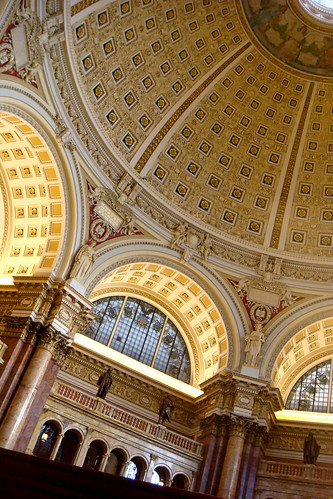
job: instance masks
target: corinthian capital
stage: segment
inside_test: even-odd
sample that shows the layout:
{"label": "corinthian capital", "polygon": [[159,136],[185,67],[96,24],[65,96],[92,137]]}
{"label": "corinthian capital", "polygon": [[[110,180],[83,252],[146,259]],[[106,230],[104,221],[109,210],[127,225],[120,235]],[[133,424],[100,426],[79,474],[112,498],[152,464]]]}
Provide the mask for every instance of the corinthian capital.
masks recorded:
{"label": "corinthian capital", "polygon": [[48,350],[53,354],[61,350],[66,348],[68,343],[67,339],[59,332],[50,326],[41,330],[39,333],[38,338],[38,342],[37,346],[41,347]]}
{"label": "corinthian capital", "polygon": [[245,439],[246,436],[249,430],[251,429],[253,422],[245,418],[241,417],[234,416],[230,416],[229,421],[229,435],[232,436],[238,436]]}

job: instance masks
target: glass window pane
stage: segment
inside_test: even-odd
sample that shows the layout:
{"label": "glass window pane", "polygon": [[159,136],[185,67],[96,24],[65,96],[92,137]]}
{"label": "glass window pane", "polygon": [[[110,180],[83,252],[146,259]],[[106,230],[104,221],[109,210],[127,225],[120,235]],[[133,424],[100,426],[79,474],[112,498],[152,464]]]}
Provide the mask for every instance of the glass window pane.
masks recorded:
{"label": "glass window pane", "polygon": [[98,316],[86,330],[85,335],[105,345],[108,343],[114,326],[121,308],[124,298],[125,297],[109,297],[101,299],[94,303],[93,312],[97,314]]}
{"label": "glass window pane", "polygon": [[312,368],[299,379],[294,386],[289,395],[286,404],[286,409],[317,412],[327,412],[328,406],[331,361],[328,360]]}
{"label": "glass window pane", "polygon": [[[109,343],[111,348],[150,366],[154,363],[153,367],[169,375],[188,383],[190,382],[190,359],[185,342],[175,325],[160,311],[154,306],[136,298],[115,296],[97,300],[94,304],[93,310],[98,316],[86,330],[84,334],[105,345]],[[121,308],[122,312],[119,318]]]}
{"label": "glass window pane", "polygon": [[128,336],[131,329],[138,306],[138,301],[134,298],[128,298],[126,302],[118,324],[110,345],[110,347],[122,353]]}

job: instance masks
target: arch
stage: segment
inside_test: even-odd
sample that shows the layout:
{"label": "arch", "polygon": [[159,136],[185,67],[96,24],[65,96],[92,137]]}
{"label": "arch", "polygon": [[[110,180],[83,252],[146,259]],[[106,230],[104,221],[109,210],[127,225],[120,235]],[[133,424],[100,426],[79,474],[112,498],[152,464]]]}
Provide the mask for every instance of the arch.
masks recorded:
{"label": "arch", "polygon": [[127,454],[123,449],[119,448],[114,448],[110,453],[106,466],[104,470],[105,472],[116,475],[121,475],[123,470],[124,466],[128,459],[128,455]]}
{"label": "arch", "polygon": [[[262,351],[263,358],[260,369],[260,375],[267,379],[274,379],[274,366],[279,356],[283,350],[288,344],[299,332],[315,323],[332,317],[333,298],[322,297],[312,300],[305,300],[294,306],[279,317],[267,328],[266,333],[267,339],[263,346]],[[325,353],[317,350],[307,358],[307,366],[311,363],[311,357]],[[303,361],[297,361],[298,367]],[[291,367],[296,368],[296,363]],[[307,369],[305,365],[303,373]],[[324,354],[321,358],[324,360]]]}
{"label": "arch", "polygon": [[93,440],[90,444],[86,454],[85,459],[82,466],[93,470],[98,471],[102,463],[102,460],[105,453],[105,443],[100,440]]}
{"label": "arch", "polygon": [[[86,296],[93,299],[107,294],[108,277],[118,269],[133,265],[145,264],[160,267],[167,267],[191,280],[207,297],[208,302],[213,304],[219,317],[220,326],[209,334],[201,327],[200,331],[194,330],[188,318],[183,314],[181,309],[155,292],[153,288],[141,287],[146,297],[153,297],[173,309],[173,316],[178,318],[178,323],[185,319],[187,326],[180,329],[189,330],[188,339],[192,342],[191,349],[196,350],[198,358],[197,368],[200,372],[195,381],[194,386],[213,374],[218,369],[239,367],[240,359],[240,346],[241,338],[249,328],[244,311],[230,283],[206,267],[203,263],[193,259],[190,267],[177,260],[175,251],[153,243],[138,243],[137,241],[132,243],[126,242],[126,246],[120,243],[102,243],[97,250],[97,259],[91,273],[85,280]],[[127,287],[139,294],[134,284],[128,283]],[[118,281],[118,292],[125,286]]]}
{"label": "arch", "polygon": [[145,475],[146,471],[148,467],[147,461],[142,457],[140,456],[132,456],[128,464],[124,474],[125,478],[128,478],[142,481]]}
{"label": "arch", "polygon": [[154,368],[184,382],[189,383],[191,376],[190,356],[183,336],[170,317],[162,312],[159,308],[145,300],[124,295],[110,296],[95,301],[93,310],[98,316],[96,320],[92,322],[84,334],[96,341],[138,361]]}
{"label": "arch", "polygon": [[178,488],[186,490],[188,490],[190,486],[190,481],[188,477],[188,476],[183,473],[176,473],[173,477],[171,483],[171,487]]}
{"label": "arch", "polygon": [[69,464],[73,464],[79,448],[81,441],[82,443],[81,433],[73,429],[68,429],[65,433],[62,439],[56,455],[54,460],[61,462]]}
{"label": "arch", "polygon": [[161,465],[157,465],[154,469],[150,483],[157,485],[163,486],[165,485],[169,485],[170,480],[171,476],[170,470],[165,466]]}
{"label": "arch", "polygon": [[[3,103],[3,98],[0,91],[0,119],[3,131],[8,138],[1,145],[1,154],[6,156],[6,161],[3,161],[0,171],[0,188],[2,192],[2,206],[6,214],[6,221],[0,241],[2,257],[0,275],[12,277],[18,275],[24,276],[57,273],[69,248],[76,231],[70,233],[68,219],[77,217],[69,217],[69,213],[74,214],[74,185],[68,172],[68,163],[56,140],[55,135],[49,123],[41,121],[40,116],[38,122],[33,118],[36,110],[26,103],[19,108]],[[43,115],[51,120],[44,110]],[[65,259],[67,266],[69,259]]]}
{"label": "arch", "polygon": [[43,457],[44,458],[49,459],[51,455],[60,433],[59,429],[59,425],[56,421],[51,420],[44,422],[41,429],[33,450],[33,454],[39,457]]}

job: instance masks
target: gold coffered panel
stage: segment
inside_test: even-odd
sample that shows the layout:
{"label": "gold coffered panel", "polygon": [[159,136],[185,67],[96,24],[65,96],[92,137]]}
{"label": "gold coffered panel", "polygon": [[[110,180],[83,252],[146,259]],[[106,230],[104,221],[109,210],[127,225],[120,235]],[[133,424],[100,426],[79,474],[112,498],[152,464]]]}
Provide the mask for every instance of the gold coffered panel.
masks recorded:
{"label": "gold coffered panel", "polygon": [[131,1],[80,3],[72,9],[73,58],[81,81],[82,96],[106,143],[128,169],[141,174],[149,195],[162,200],[185,218],[189,215],[193,224],[203,224],[218,237],[228,237],[239,243],[315,257],[332,255],[333,142],[332,85],[326,80],[305,75],[280,62],[261,47],[248,27],[237,2],[200,0],[188,1]]}
{"label": "gold coffered panel", "polygon": [[17,275],[46,274],[50,273],[55,263],[60,248],[64,230],[65,211],[63,190],[59,173],[52,154],[41,137],[33,128],[20,118],[3,112],[0,115],[0,166],[2,195],[7,202],[3,231],[1,253],[0,276],[8,277]]}

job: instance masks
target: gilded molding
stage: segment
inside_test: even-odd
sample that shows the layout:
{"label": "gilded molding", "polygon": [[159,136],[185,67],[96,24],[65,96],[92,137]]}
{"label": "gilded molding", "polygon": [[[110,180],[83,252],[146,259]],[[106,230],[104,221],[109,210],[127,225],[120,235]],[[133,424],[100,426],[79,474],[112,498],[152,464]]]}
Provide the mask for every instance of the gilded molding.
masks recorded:
{"label": "gilded molding", "polygon": [[307,117],[308,111],[314,88],[314,83],[311,81],[307,94],[297,129],[295,139],[292,148],[287,169],[284,180],[282,191],[280,197],[274,225],[271,238],[270,246],[277,249],[279,244],[283,220],[290,190],[291,183],[296,163],[296,159],[298,154],[304,129],[305,121]]}

